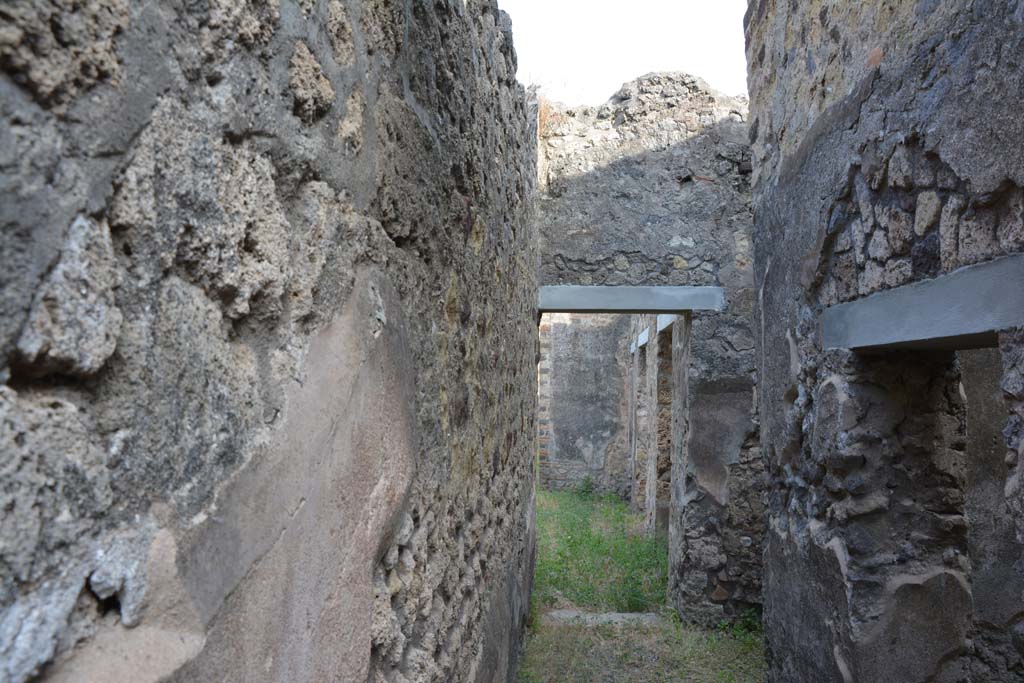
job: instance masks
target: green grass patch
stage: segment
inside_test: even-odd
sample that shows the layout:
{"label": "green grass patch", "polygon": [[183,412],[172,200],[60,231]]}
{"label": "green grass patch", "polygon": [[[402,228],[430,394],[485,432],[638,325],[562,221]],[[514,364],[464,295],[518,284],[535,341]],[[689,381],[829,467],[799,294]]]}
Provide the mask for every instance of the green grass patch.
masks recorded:
{"label": "green grass patch", "polygon": [[585,492],[560,492],[538,491],[537,516],[539,539],[534,598],[541,609],[569,605],[597,611],[634,612],[657,611],[666,603],[668,567],[666,537],[644,534],[642,516],[630,512],[627,504],[613,496],[600,496]]}
{"label": "green grass patch", "polygon": [[547,625],[530,633],[518,679],[520,683],[757,683],[764,680],[766,674],[761,639],[748,635],[740,639],[716,630],[708,631],[667,620],[657,626],[597,626]]}
{"label": "green grass patch", "polygon": [[[576,492],[538,492],[537,511],[539,545],[532,607],[534,615],[519,673],[518,683],[752,683],[765,680],[763,642],[756,613],[709,630],[682,624],[674,610],[666,605],[667,575],[667,539],[644,534],[642,516],[630,512],[627,505],[614,497],[597,496],[586,489]],[[664,617],[654,625],[592,626],[544,623],[539,613],[558,607],[574,607],[596,612],[651,611]]]}

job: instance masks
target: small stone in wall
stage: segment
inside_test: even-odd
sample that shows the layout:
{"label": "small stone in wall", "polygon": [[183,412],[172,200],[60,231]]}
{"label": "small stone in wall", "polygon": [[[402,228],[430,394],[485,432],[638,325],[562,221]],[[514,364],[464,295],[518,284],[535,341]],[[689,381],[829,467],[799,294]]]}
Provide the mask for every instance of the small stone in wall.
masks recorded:
{"label": "small stone in wall", "polygon": [[853,245],[856,262],[859,264],[863,262],[867,236],[864,222],[858,219],[853,222],[850,227],[850,234]]}
{"label": "small stone in wall", "polygon": [[898,189],[910,189],[913,184],[913,171],[908,154],[907,149],[904,145],[898,145],[894,150],[889,162],[889,181],[891,186]]}
{"label": "small stone in wall", "polygon": [[872,195],[867,182],[864,177],[858,176],[855,180],[856,195],[858,207],[861,217],[861,221],[868,232],[874,227],[875,219],[875,214],[872,202]]}
{"label": "small stone in wall", "polygon": [[913,276],[913,269],[910,259],[895,259],[887,263],[885,267],[885,284],[889,287],[896,287],[905,284],[911,280]]}
{"label": "small stone in wall", "polygon": [[322,68],[304,42],[299,41],[296,45],[290,63],[289,85],[293,96],[295,113],[306,123],[311,123],[322,116],[330,109],[335,97],[335,93],[329,81],[323,73]]}
{"label": "small stone in wall", "polygon": [[360,91],[355,89],[349,97],[346,103],[345,115],[338,127],[338,137],[342,144],[345,152],[350,155],[358,154],[362,147],[363,135],[363,120],[365,109],[365,101]]}
{"label": "small stone in wall", "polygon": [[909,250],[913,240],[913,216],[897,207],[888,207],[882,210],[880,219],[883,226],[888,230],[889,243],[893,252],[898,255],[906,254]]}
{"label": "small stone in wall", "polygon": [[852,239],[849,231],[843,231],[837,238],[835,243],[834,252],[838,254],[846,252],[852,249],[853,247]]}
{"label": "small stone in wall", "polygon": [[925,237],[917,241],[913,247],[911,257],[916,277],[933,277],[941,271],[940,238],[939,234],[933,231]]}
{"label": "small stone in wall", "polygon": [[829,305],[854,298],[858,295],[858,284],[857,265],[853,253],[848,250],[839,254],[832,266],[831,275],[828,279],[829,290],[826,304]]}
{"label": "small stone in wall", "polygon": [[1024,248],[1024,191],[1018,190],[1011,201],[1008,213],[1001,218],[997,231],[998,240],[1001,248],[1005,251],[1017,251]]}
{"label": "small stone in wall", "polygon": [[114,351],[122,322],[122,315],[115,303],[114,290],[118,283],[118,274],[109,231],[105,223],[98,223],[86,217],[78,217],[71,223],[59,260],[37,293],[17,346],[20,361],[35,374],[61,373],[78,376],[90,375],[98,371]]}
{"label": "small stone in wall", "polygon": [[925,191],[918,196],[916,210],[914,218],[914,231],[917,236],[924,236],[938,222],[942,209],[942,200],[935,191]]}
{"label": "small stone in wall", "polygon": [[885,268],[881,265],[873,261],[868,261],[860,275],[859,282],[859,292],[862,296],[872,293],[881,289],[885,281]]}
{"label": "small stone in wall", "polygon": [[354,55],[353,38],[353,31],[344,4],[339,0],[331,0],[328,5],[328,10],[327,24],[335,61],[340,65],[348,65],[352,63]]}
{"label": "small stone in wall", "polygon": [[117,82],[121,67],[116,48],[117,38],[129,27],[131,11],[127,0],[95,0],[91,2],[4,2],[4,17],[0,31],[0,60],[6,73],[31,92],[44,105],[63,105],[100,82]]}
{"label": "small stone in wall", "polygon": [[940,252],[943,271],[948,271],[957,268],[957,240],[959,217],[965,203],[962,198],[955,196],[949,199],[942,211],[940,222]]}
{"label": "small stone in wall", "polygon": [[884,230],[876,230],[872,236],[868,248],[868,253],[871,258],[884,262],[892,255],[892,251],[887,234]]}
{"label": "small stone in wall", "polygon": [[960,219],[959,230],[958,265],[964,265],[981,261],[996,255],[999,251],[993,215],[990,211],[970,211]]}

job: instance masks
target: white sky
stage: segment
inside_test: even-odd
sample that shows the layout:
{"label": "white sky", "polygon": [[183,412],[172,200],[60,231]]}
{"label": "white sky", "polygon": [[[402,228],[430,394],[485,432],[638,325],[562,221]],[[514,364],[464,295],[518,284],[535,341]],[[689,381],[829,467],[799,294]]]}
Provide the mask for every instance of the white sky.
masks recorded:
{"label": "white sky", "polygon": [[538,83],[547,98],[572,105],[604,103],[624,83],[652,71],[684,71],[703,78],[714,88],[728,95],[746,94],[746,70],[742,22],[747,0],[499,0],[499,6],[511,15],[519,64],[518,79],[525,84]]}

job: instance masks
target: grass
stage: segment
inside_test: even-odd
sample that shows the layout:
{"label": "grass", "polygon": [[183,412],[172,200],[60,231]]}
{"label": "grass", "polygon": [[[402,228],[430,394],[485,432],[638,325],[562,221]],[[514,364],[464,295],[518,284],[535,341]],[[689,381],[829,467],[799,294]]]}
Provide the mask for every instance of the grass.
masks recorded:
{"label": "grass", "polygon": [[764,680],[766,674],[760,636],[735,637],[719,631],[703,631],[666,618],[659,626],[639,627],[546,625],[529,633],[525,655],[520,668],[519,683],[752,683]]}
{"label": "grass", "polygon": [[[518,683],[751,683],[765,680],[762,637],[756,619],[725,623],[717,629],[705,630],[681,624],[674,611],[666,605],[667,550],[665,537],[651,537],[643,532],[641,516],[631,513],[625,503],[613,497],[595,496],[587,490],[576,492],[538,492],[537,512],[539,543],[533,602],[533,615]],[[586,626],[543,622],[539,614],[547,609],[571,607],[595,611],[651,611],[663,614],[659,624],[647,626]]]}
{"label": "grass", "polygon": [[667,542],[664,536],[651,536],[643,533],[641,517],[630,512],[626,504],[614,496],[598,496],[585,492],[553,492],[539,491],[538,495],[537,516],[539,539],[537,566],[535,576],[535,604],[541,608],[572,606],[596,611],[635,612],[656,611],[665,605],[667,585]]}

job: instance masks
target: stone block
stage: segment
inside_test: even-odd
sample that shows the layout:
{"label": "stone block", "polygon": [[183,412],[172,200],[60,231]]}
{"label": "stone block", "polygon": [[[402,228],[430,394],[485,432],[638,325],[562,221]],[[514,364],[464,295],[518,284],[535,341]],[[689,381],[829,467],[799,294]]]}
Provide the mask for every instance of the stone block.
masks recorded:
{"label": "stone block", "polygon": [[919,237],[923,236],[937,224],[942,213],[942,200],[935,191],[929,190],[918,194],[916,210],[914,216],[914,232]]}
{"label": "stone block", "polygon": [[114,352],[122,323],[122,315],[115,301],[115,291],[121,276],[114,256],[109,230],[105,224],[80,216],[71,223],[58,261],[36,294],[17,345],[20,362],[27,366],[32,374],[40,375],[53,373],[84,376],[96,373]]}

